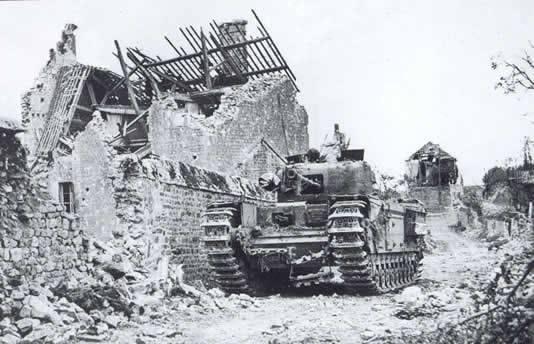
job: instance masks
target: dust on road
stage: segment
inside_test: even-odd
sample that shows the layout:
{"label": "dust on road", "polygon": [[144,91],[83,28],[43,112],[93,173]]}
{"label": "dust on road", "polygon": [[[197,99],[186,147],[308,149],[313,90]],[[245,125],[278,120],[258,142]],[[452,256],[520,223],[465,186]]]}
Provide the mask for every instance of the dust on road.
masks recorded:
{"label": "dust on road", "polygon": [[[498,256],[483,244],[450,230],[445,224],[438,221],[432,235],[439,245],[435,252],[425,257],[422,279],[416,288],[380,296],[363,296],[341,295],[318,290],[304,290],[302,294],[293,292],[286,295],[277,295],[261,298],[238,297],[222,298],[223,304],[216,302],[213,309],[194,304],[176,307],[176,300],[171,300],[161,307],[146,314],[130,327],[117,331],[112,341],[123,343],[216,343],[364,343],[385,335],[406,333],[415,334],[433,329],[447,319],[458,317],[471,303],[469,292],[476,288],[486,279]],[[404,320],[399,315],[399,311],[418,301],[421,293],[426,295],[425,304],[420,315]]]}

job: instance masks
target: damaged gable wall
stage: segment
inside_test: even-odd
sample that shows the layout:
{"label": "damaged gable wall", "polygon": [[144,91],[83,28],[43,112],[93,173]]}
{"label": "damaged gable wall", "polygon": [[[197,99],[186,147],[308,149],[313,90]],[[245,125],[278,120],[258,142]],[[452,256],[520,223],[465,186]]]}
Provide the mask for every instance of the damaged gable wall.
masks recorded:
{"label": "damaged gable wall", "polygon": [[444,150],[437,144],[428,142],[409,157],[407,161],[405,179],[408,184],[408,191],[409,197],[419,200],[424,203],[426,208],[432,212],[442,212],[451,207],[454,200],[459,198],[463,193],[463,188],[461,176],[458,171],[456,159]]}
{"label": "damaged gable wall", "polygon": [[49,171],[51,183],[57,184],[64,177],[70,175],[74,187],[76,210],[88,235],[104,242],[113,242],[130,247],[134,263],[140,269],[149,271],[151,278],[161,273],[161,266],[168,258],[174,263],[183,263],[188,279],[206,278],[207,266],[201,240],[201,214],[209,203],[216,201],[244,200],[248,202],[259,203],[269,202],[271,195],[265,193],[256,185],[242,178],[227,176],[184,163],[157,158],[139,160],[135,154],[116,154],[107,143],[105,124],[101,117],[95,115],[84,131],[75,138],[72,156],[57,158]]}
{"label": "damaged gable wall", "polygon": [[61,70],[67,68],[76,64],[74,32],[76,26],[68,23],[63,31],[61,40],[57,44],[57,50],[51,48],[49,59],[47,63],[40,72],[34,83],[33,87],[22,96],[21,106],[22,110],[22,123],[26,129],[24,137],[24,145],[28,148],[31,155],[35,153],[39,140],[42,135],[46,122],[49,118],[50,110],[56,90],[56,86],[61,74]]}
{"label": "damaged gable wall", "polygon": [[[245,172],[246,176],[254,180],[262,173],[271,171],[264,165],[263,159],[254,162],[254,158],[262,148],[259,144],[263,137],[283,156],[307,152],[309,141],[307,129],[308,119],[305,109],[296,100],[296,92],[288,79],[279,75],[272,75],[227,89],[222,97],[220,106],[211,117],[205,118],[201,115],[188,114],[178,111],[168,100],[153,104],[149,118],[151,144],[154,153],[171,160],[184,162],[223,173],[232,175]],[[242,166],[248,166],[246,170]]]}
{"label": "damaged gable wall", "polygon": [[[43,143],[42,137],[51,137],[39,152],[47,154],[48,163],[39,165],[51,199],[61,201],[60,183],[72,183],[74,210],[88,235],[103,242],[118,241],[130,250],[139,268],[158,272],[160,263],[169,257],[175,262],[182,262],[189,278],[204,277],[206,271],[205,256],[202,251],[200,220],[202,211],[213,201],[245,199],[257,203],[271,202],[273,195],[262,192],[255,182],[261,173],[274,171],[281,163],[273,153],[260,144],[263,137],[283,156],[302,153],[308,149],[309,141],[307,129],[308,119],[305,109],[297,102],[295,88],[289,79],[279,74],[264,75],[243,85],[226,87],[211,91],[224,93],[219,107],[212,116],[192,112],[195,107],[179,108],[172,95],[163,100],[153,101],[148,118],[148,144],[145,148],[151,158],[139,161],[137,155],[117,154],[128,152],[131,137],[124,139],[125,144],[116,151],[111,147],[110,126],[114,128],[117,123],[105,120],[96,110],[90,117],[92,107],[86,102],[77,107],[86,114],[83,125],[69,135],[69,150],[60,150],[56,142],[58,137],[73,120],[72,113],[66,116],[66,110],[80,105],[70,95],[67,84],[80,85],[92,68],[75,62],[73,30],[55,53],[40,75],[34,88],[24,96],[24,122],[27,127],[26,144],[33,151]],[[61,71],[76,70],[79,66],[88,72],[79,77]],[[249,178],[252,182],[229,175],[237,175]],[[76,94],[81,95],[80,86]],[[131,115],[126,120],[136,117]]]}
{"label": "damaged gable wall", "polygon": [[81,216],[81,220],[89,235],[97,239],[105,241],[111,239],[111,232],[118,222],[114,210],[115,204],[111,193],[112,181],[109,177],[112,173],[111,168],[112,150],[106,143],[106,137],[103,120],[98,115],[89,124],[84,131],[77,136],[74,145],[72,154],[66,156],[54,155],[53,162],[48,165],[46,179],[48,190],[52,199],[59,202],[59,183],[73,183],[74,212]]}

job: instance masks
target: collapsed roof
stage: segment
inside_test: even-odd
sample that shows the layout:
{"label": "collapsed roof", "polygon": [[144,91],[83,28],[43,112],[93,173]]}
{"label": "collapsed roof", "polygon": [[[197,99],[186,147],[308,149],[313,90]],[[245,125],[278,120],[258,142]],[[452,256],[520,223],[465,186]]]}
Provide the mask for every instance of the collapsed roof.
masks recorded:
{"label": "collapsed roof", "polygon": [[457,161],[454,157],[445,151],[437,144],[430,142],[427,143],[409,157],[408,160],[421,160],[427,158],[431,156],[434,157],[438,157],[442,160],[448,160],[446,159]]}
{"label": "collapsed roof", "polygon": [[[189,52],[183,46],[176,46],[168,36],[163,37],[178,56],[163,61],[159,56],[151,57],[143,52],[138,48],[127,48],[127,55],[133,67],[129,68],[129,74],[134,75],[141,80],[146,80],[152,87],[156,88],[155,92],[171,89],[189,93],[198,93],[222,86],[246,83],[248,79],[255,79],[267,74],[281,72],[286,74],[297,90],[296,79],[294,75],[280,51],[256,13],[252,9],[257,25],[258,36],[247,35],[247,20],[237,20],[220,24],[214,21],[210,22],[208,30],[204,31],[202,28],[198,30],[191,26],[178,29],[189,45]],[[121,58],[120,47],[116,57]]]}
{"label": "collapsed roof", "polygon": [[[39,154],[45,154],[59,146],[65,150],[70,150],[69,137],[77,130],[83,129],[91,119],[92,112],[96,109],[103,108],[109,111],[118,111],[123,108],[129,108],[128,92],[125,86],[120,82],[122,77],[115,73],[105,69],[76,63],[77,64],[61,67],[59,71],[57,85],[36,151]],[[148,107],[149,102],[148,98],[140,97],[141,103]],[[138,92],[141,96],[143,92]]]}
{"label": "collapsed roof", "polygon": [[[211,116],[219,107],[224,90],[232,86],[244,85],[250,80],[263,79],[270,76],[285,75],[297,92],[296,78],[257,14],[252,10],[257,26],[256,36],[247,35],[247,21],[240,20],[219,24],[212,20],[208,30],[197,30],[191,26],[179,29],[190,48],[177,47],[166,35],[165,39],[178,56],[163,61],[159,56],[151,57],[137,48],[126,48],[123,52],[117,40],[115,55],[120,63],[122,75],[100,68],[81,64],[76,62],[60,67],[54,92],[35,151],[36,155],[43,155],[57,148],[60,153],[68,154],[72,151],[73,137],[86,127],[96,110],[119,127],[111,143],[118,149],[146,154],[151,150],[147,135],[149,129],[147,123],[148,109],[153,101],[163,99],[171,94],[177,102],[179,97],[181,103],[195,103],[206,117]],[[75,55],[74,25],[68,25],[63,32],[61,45],[66,47]]]}

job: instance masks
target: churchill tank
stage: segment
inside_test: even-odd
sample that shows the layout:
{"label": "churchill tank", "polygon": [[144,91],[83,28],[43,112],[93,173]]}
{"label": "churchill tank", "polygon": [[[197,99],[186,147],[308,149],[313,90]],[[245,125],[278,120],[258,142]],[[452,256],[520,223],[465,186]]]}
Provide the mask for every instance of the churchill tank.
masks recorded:
{"label": "churchill tank", "polygon": [[313,152],[288,158],[286,165],[275,173],[262,176],[259,181],[265,190],[276,194],[276,202],[257,205],[244,201],[214,203],[209,205],[202,216],[203,241],[212,277],[218,287],[228,293],[264,294],[285,287],[299,287],[325,283],[339,285],[350,293],[371,294],[388,292],[416,282],[420,275],[423,256],[423,237],[425,233],[425,208],[418,200],[382,200],[377,192],[375,175],[368,163],[363,160],[363,150],[350,150],[346,149],[335,161],[323,161]]}

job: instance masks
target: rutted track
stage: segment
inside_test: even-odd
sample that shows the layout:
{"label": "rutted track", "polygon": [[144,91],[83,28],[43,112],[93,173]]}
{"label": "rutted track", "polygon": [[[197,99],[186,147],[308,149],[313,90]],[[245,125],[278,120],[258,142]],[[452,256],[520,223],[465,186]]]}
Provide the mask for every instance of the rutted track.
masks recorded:
{"label": "rutted track", "polygon": [[[194,306],[182,310],[168,308],[159,318],[153,318],[148,314],[145,321],[138,326],[118,331],[115,342],[124,343],[135,342],[137,333],[150,324],[178,331],[183,334],[175,338],[155,338],[147,343],[277,343],[364,343],[361,335],[367,331],[380,335],[405,332],[423,331],[435,328],[442,319],[452,316],[465,306],[462,300],[457,300],[458,304],[450,304],[457,310],[444,312],[436,318],[418,317],[411,320],[404,320],[393,316],[399,307],[397,303],[398,293],[394,292],[381,295],[371,296],[336,295],[332,289],[328,293],[326,288],[301,288],[296,293],[294,289],[284,294],[261,298],[254,298],[255,306],[246,308],[220,309],[207,312],[195,311]],[[434,230],[434,239],[440,243],[439,250],[425,256],[421,283],[417,284],[426,292],[446,289],[463,290],[456,288],[466,281],[473,282],[488,275],[497,256],[484,245],[449,230],[444,222],[439,230]]]}

